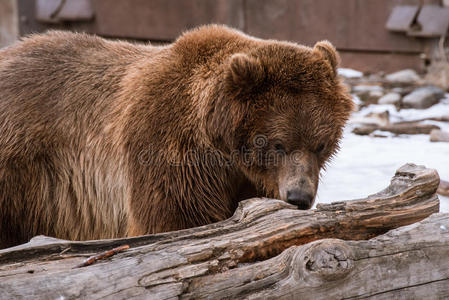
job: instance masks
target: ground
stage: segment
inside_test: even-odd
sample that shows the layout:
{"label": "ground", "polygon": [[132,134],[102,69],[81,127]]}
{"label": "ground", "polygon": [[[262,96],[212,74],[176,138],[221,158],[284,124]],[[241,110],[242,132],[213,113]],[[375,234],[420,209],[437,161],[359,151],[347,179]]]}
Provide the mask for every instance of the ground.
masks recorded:
{"label": "ground", "polygon": [[[329,165],[326,171],[323,170],[316,203],[328,203],[341,200],[348,200],[362,198],[379,191],[386,187],[397,168],[408,162],[423,165],[430,168],[434,168],[439,172],[440,178],[449,181],[449,143],[430,143],[428,135],[402,135],[398,137],[377,138],[366,136],[361,136],[351,133],[351,127],[350,123],[346,128],[340,151]],[[393,106],[382,105],[373,105],[353,114],[355,116],[373,111],[381,111],[388,109],[393,120],[415,120],[427,117],[431,117],[444,115],[449,116],[449,94],[446,94],[445,99],[426,110],[404,109],[398,112]],[[449,197],[440,197],[440,212],[449,212]],[[437,124],[444,130],[449,131],[449,123],[426,121],[433,124]]]}

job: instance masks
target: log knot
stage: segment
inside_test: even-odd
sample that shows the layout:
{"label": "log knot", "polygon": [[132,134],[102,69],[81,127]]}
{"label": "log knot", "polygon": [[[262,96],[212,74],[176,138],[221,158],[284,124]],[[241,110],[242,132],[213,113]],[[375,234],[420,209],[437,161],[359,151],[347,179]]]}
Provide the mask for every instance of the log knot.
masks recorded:
{"label": "log knot", "polygon": [[309,248],[305,252],[303,256],[303,264],[305,273],[308,273],[307,276],[311,275],[320,277],[326,280],[331,280],[344,277],[350,272],[353,267],[353,263],[351,256],[350,248],[346,245],[344,241],[335,239],[327,239],[311,243]]}

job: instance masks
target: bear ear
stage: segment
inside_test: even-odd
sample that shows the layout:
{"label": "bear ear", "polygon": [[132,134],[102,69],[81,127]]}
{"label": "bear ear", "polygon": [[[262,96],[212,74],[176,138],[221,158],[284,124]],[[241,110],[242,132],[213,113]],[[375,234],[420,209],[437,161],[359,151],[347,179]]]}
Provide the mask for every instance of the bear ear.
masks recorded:
{"label": "bear ear", "polygon": [[265,72],[263,67],[260,61],[256,58],[254,58],[242,53],[238,53],[231,56],[229,64],[226,75],[226,82],[229,88],[234,90],[237,92],[241,92],[246,91],[251,92],[253,89],[258,87],[264,80],[265,76]]}
{"label": "bear ear", "polygon": [[338,74],[337,73],[337,68],[340,62],[340,58],[334,46],[328,41],[324,40],[324,41],[317,42],[314,47],[314,50],[318,51],[323,57],[325,59],[329,62],[332,68],[334,75]]}

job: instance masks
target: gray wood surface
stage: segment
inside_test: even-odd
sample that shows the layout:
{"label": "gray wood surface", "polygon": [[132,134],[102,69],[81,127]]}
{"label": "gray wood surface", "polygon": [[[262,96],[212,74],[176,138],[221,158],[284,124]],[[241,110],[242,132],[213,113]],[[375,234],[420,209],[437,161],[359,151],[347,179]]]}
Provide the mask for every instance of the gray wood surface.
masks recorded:
{"label": "gray wood surface", "polygon": [[[300,211],[282,201],[256,198],[243,201],[232,218],[222,222],[182,231],[124,239],[75,242],[45,237],[36,237],[26,244],[0,251],[0,299],[70,299],[74,298],[93,299],[127,299],[135,297],[145,299],[213,299],[234,298],[263,299],[276,297],[288,299],[355,298],[374,297],[382,299],[401,298],[443,298],[449,295],[449,214],[436,214],[419,223],[415,223],[438,211],[439,201],[435,193],[439,182],[437,171],[409,164],[399,168],[387,189],[364,199],[319,205],[316,210]],[[89,256],[125,244],[132,248],[112,257],[82,268],[73,268]]]}

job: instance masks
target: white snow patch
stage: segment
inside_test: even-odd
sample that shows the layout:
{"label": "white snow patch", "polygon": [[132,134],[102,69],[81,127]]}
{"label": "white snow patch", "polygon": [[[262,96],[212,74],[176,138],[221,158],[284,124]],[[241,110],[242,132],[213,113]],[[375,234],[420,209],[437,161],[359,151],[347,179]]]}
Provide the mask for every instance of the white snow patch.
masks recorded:
{"label": "white snow patch", "polygon": [[359,78],[363,77],[363,73],[359,71],[353,70],[355,69],[343,68],[339,68],[338,70],[338,74],[346,78]]}
{"label": "white snow patch", "polygon": [[392,132],[379,130],[374,130],[376,131],[372,132],[372,135],[378,135],[382,137],[389,138],[395,137],[397,135],[393,133]]}
{"label": "white snow patch", "polygon": [[[443,180],[449,181],[449,143],[430,143],[428,135],[408,135],[392,136],[379,131],[379,134],[388,136],[384,138],[375,138],[367,136],[359,136],[351,133],[352,126],[350,124],[345,130],[341,145],[341,150],[323,173],[319,187],[316,203],[324,203],[361,198],[380,191],[389,185],[391,179],[398,168],[407,163],[412,163],[436,169]],[[417,120],[432,117],[449,116],[449,98],[446,93],[446,99],[426,110],[407,109],[399,111],[392,105],[371,105],[358,112],[354,113],[354,116],[363,116],[371,112],[382,112],[386,110],[390,111],[390,118],[392,122]],[[449,213],[449,197],[439,196],[440,202],[440,211]],[[428,120],[424,123],[435,124],[449,131],[449,123]]]}
{"label": "white snow patch", "polygon": [[445,94],[445,98],[441,99],[439,103],[434,105],[427,109],[402,109],[398,111],[394,105],[390,104],[379,105],[379,104],[374,105],[370,105],[353,114],[354,117],[365,116],[371,113],[381,113],[385,111],[388,111],[390,115],[390,121],[393,122],[410,121],[414,121],[432,118],[440,118],[444,116],[449,117],[449,94]]}
{"label": "white snow patch", "polygon": [[392,116],[394,119],[395,117],[398,113],[398,112],[395,106],[391,104],[384,104],[382,105],[370,105],[361,109],[360,111],[353,113],[352,117],[364,117],[371,113],[382,113],[386,111],[388,111],[390,115],[390,119],[393,123],[396,120],[391,120]]}
{"label": "white snow patch", "polygon": [[449,116],[449,103],[445,103],[447,99],[444,99],[444,101],[434,105],[429,108],[424,110],[416,109],[403,109],[398,112],[397,113],[397,117],[401,118],[405,120],[417,120],[429,118],[438,118],[444,116]]}
{"label": "white snow patch", "polygon": [[352,97],[353,102],[357,105],[359,105],[363,104],[363,103],[359,97],[357,95],[353,94],[351,95]]}

